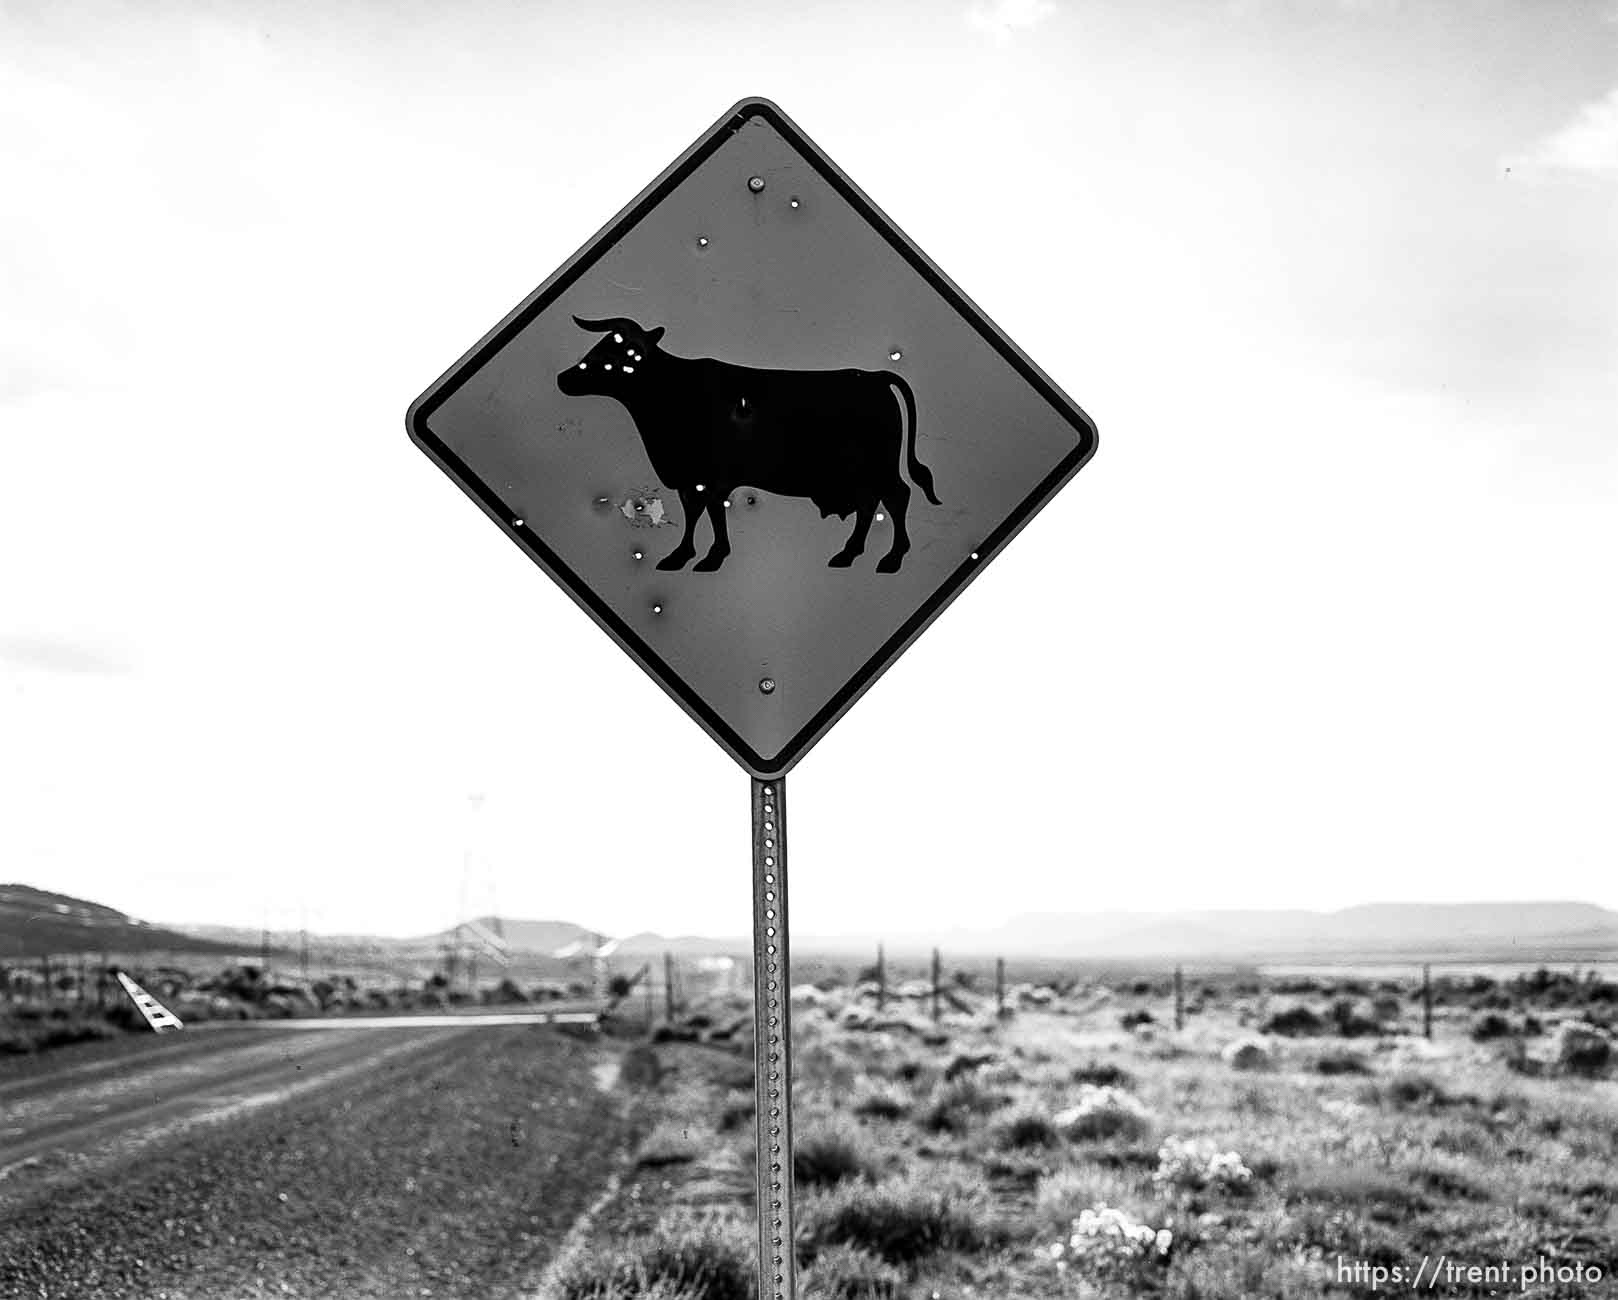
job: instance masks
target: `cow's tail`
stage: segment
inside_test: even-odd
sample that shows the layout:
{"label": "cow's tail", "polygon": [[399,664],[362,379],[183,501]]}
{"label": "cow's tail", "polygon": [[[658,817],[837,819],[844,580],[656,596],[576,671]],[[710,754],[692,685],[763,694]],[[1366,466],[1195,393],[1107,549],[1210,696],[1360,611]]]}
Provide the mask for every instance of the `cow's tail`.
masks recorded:
{"label": "cow's tail", "polygon": [[907,425],[906,444],[907,470],[912,481],[922,490],[928,501],[934,505],[942,505],[935,493],[931,471],[918,458],[916,452],[917,410],[913,391],[908,383],[899,375],[888,373],[886,377],[889,384],[897,390],[903,399]]}

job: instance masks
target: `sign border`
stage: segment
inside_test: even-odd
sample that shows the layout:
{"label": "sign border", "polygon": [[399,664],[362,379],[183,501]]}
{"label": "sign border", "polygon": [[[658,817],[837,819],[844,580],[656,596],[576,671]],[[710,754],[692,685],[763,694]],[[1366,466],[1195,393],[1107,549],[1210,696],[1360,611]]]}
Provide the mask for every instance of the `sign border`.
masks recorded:
{"label": "sign border", "polygon": [[[1099,441],[1095,423],[770,100],[748,96],[728,110],[645,189],[411,403],[405,418],[409,437],[575,601],[644,670],[750,774],[762,780],[784,776],[963,590],[973,577],[1093,457]],[[976,548],[977,559],[964,561],[776,755],[761,756],[667,665],[650,645],[577,576],[519,515],[427,426],[432,416],[478,369],[550,305],[732,135],[755,117],[769,123],[861,217],[1021,375],[1078,434],[1074,448]]]}

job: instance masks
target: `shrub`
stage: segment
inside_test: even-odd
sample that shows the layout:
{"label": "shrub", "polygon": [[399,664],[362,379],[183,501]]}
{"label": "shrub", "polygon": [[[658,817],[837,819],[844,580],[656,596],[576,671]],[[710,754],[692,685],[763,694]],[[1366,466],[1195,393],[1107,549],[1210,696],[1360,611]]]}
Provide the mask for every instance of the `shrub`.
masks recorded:
{"label": "shrub", "polygon": [[1610,1062],[1613,1054],[1612,1043],[1601,1030],[1590,1024],[1575,1021],[1564,1023],[1558,1027],[1555,1042],[1556,1061],[1566,1071],[1577,1074],[1593,1075],[1603,1072]]}
{"label": "shrub", "polygon": [[1266,1071],[1272,1063],[1272,1055],[1269,1045],[1262,1039],[1249,1037],[1232,1041],[1221,1050],[1221,1057],[1231,1068],[1240,1071]]}
{"label": "shrub", "polygon": [[638,1043],[624,1053],[620,1069],[620,1079],[627,1085],[638,1088],[652,1088],[659,1083],[664,1073],[660,1058],[652,1047]]}
{"label": "shrub", "polygon": [[1392,1212],[1414,1210],[1421,1206],[1421,1195],[1410,1183],[1374,1166],[1324,1164],[1317,1167],[1296,1171],[1285,1191],[1289,1202],[1314,1201],[1354,1207],[1373,1207]]}
{"label": "shrub", "polygon": [[952,1082],[958,1078],[969,1074],[995,1061],[995,1054],[991,1052],[977,1053],[964,1052],[956,1055],[951,1059],[945,1069],[943,1076],[946,1082]]}
{"label": "shrub", "polygon": [[121,1000],[106,1010],[105,1019],[117,1029],[131,1032],[146,1031],[150,1028],[145,1019],[132,1003],[126,999]]}
{"label": "shrub", "polygon": [[1221,1151],[1210,1139],[1185,1139],[1169,1136],[1158,1150],[1159,1164],[1153,1175],[1153,1183],[1161,1189],[1238,1191],[1245,1189],[1252,1180],[1253,1172],[1235,1151]]}
{"label": "shrub", "polygon": [[1043,1112],[1032,1108],[1022,1108],[1006,1119],[997,1129],[996,1137],[998,1146],[1006,1150],[1027,1150],[1053,1147],[1059,1144],[1061,1135],[1050,1117]]}
{"label": "shrub", "polygon": [[1298,1004],[1273,1013],[1261,1024],[1260,1029],[1263,1033],[1292,1037],[1303,1036],[1318,1036],[1325,1032],[1325,1023],[1320,1016],[1307,1006]]}
{"label": "shrub", "polygon": [[796,1183],[805,1186],[831,1186],[853,1178],[872,1175],[871,1166],[861,1149],[858,1131],[845,1123],[825,1122],[808,1127],[795,1141],[793,1155],[793,1173]]}
{"label": "shrub", "polygon": [[1367,1084],[1361,1091],[1361,1100],[1374,1104],[1382,1103],[1399,1110],[1442,1107],[1454,1100],[1436,1080],[1416,1072],[1405,1072],[1389,1078],[1379,1089],[1375,1084]]}
{"label": "shrub", "polygon": [[1512,1034],[1512,1026],[1507,1018],[1497,1012],[1488,1012],[1477,1019],[1471,1027],[1470,1036],[1474,1041],[1485,1042],[1507,1037]]}
{"label": "shrub", "polygon": [[667,1215],[653,1232],[616,1250],[582,1257],[558,1279],[557,1300],[622,1300],[654,1296],[667,1300],[753,1300],[756,1248],[751,1234],[737,1221],[686,1214]]}
{"label": "shrub", "polygon": [[1151,1202],[1140,1194],[1138,1177],[1131,1171],[1106,1168],[1096,1164],[1087,1163],[1081,1166],[1063,1168],[1038,1179],[1035,1195],[1036,1221],[1043,1226],[1048,1225],[1062,1232],[1085,1209],[1102,1203],[1115,1205],[1133,1212],[1143,1210]]}
{"label": "shrub", "polygon": [[835,1245],[818,1254],[803,1279],[805,1295],[828,1300],[892,1300],[901,1295],[905,1275],[884,1260],[863,1250],[845,1245]]}
{"label": "shrub", "polygon": [[978,1077],[981,1082],[987,1086],[1013,1086],[1023,1083],[1023,1075],[1017,1064],[1007,1061],[995,1064],[983,1070]]}
{"label": "shrub", "polygon": [[1449,1202],[1462,1201],[1480,1202],[1490,1199],[1490,1193],[1485,1185],[1462,1169],[1428,1161],[1410,1170],[1410,1177],[1418,1187]]}
{"label": "shrub", "polygon": [[1074,1082],[1104,1087],[1131,1087],[1134,1081],[1132,1076],[1120,1066],[1110,1062],[1090,1062],[1073,1069],[1071,1077]]}
{"label": "shrub", "polygon": [[118,1031],[103,1019],[75,1019],[49,1025],[38,1037],[37,1046],[41,1050],[84,1042],[117,1037]]}
{"label": "shrub", "polygon": [[1155,1019],[1150,1012],[1144,1009],[1136,1009],[1119,1014],[1119,1025],[1125,1030],[1133,1030],[1142,1026],[1155,1023]]}
{"label": "shrub", "polygon": [[1004,1094],[986,1090],[968,1077],[941,1086],[935,1090],[918,1119],[927,1132],[961,1134],[967,1131],[974,1116],[990,1113],[1006,1103],[1008,1099]]}
{"label": "shrub", "polygon": [[839,1244],[859,1248],[893,1265],[908,1265],[939,1251],[951,1250],[968,1252],[994,1248],[1005,1236],[994,1220],[986,1187],[982,1183],[928,1172],[880,1183],[846,1182],[808,1202],[804,1216],[803,1243],[817,1257],[825,1249]]}
{"label": "shrub", "polygon": [[1381,1025],[1375,1018],[1362,1014],[1354,1001],[1341,997],[1332,1003],[1328,1014],[1334,1031],[1341,1037],[1362,1037],[1381,1034]]}
{"label": "shrub", "polygon": [[1056,1115],[1053,1122],[1066,1137],[1076,1140],[1101,1140],[1118,1137],[1137,1140],[1149,1134],[1152,1121],[1149,1113],[1143,1105],[1131,1095],[1117,1088],[1082,1085],[1077,1103]]}
{"label": "shrub", "polygon": [[693,1161],[702,1153],[701,1137],[689,1127],[666,1121],[657,1125],[640,1146],[636,1159],[638,1166],[657,1167]]}
{"label": "shrub", "polygon": [[899,1088],[890,1086],[873,1088],[865,1092],[855,1100],[852,1108],[854,1114],[863,1117],[888,1120],[900,1119],[909,1113],[911,1102],[909,1096]]}
{"label": "shrub", "polygon": [[1392,991],[1387,991],[1375,998],[1372,1004],[1372,1014],[1379,1022],[1399,1019],[1402,1015],[1403,1007],[1396,988]]}
{"label": "shrub", "polygon": [[1336,1050],[1323,1053],[1315,1060],[1315,1069],[1317,1073],[1329,1076],[1354,1075],[1367,1075],[1371,1073],[1370,1067],[1364,1058],[1356,1053],[1344,1050]]}

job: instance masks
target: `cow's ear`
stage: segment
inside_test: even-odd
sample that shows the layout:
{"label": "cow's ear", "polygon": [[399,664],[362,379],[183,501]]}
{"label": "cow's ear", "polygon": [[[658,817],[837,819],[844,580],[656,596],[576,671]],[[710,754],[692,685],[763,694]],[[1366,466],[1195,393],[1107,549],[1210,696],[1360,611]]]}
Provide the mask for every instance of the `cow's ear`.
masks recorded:
{"label": "cow's ear", "polygon": [[645,336],[649,345],[656,345],[664,335],[665,331],[664,327],[659,326],[647,330]]}

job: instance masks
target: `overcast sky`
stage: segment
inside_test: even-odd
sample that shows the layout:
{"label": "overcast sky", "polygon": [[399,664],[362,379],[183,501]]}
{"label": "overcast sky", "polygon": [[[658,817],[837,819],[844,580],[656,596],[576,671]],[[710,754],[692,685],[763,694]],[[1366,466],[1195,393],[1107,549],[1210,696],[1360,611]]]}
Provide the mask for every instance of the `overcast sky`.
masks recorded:
{"label": "overcast sky", "polygon": [[405,439],[410,400],[738,98],[772,97],[1098,421],[1099,456],[800,766],[790,780],[795,929],[816,931],[988,923],[1018,910],[1566,897],[1618,905],[1618,510],[1618,4],[1359,1],[701,4],[5,5],[0,23],[0,451],[0,877],[83,895],[152,919],[419,933],[468,908],[574,920],[603,929],[741,933],[747,923],[747,778]]}

